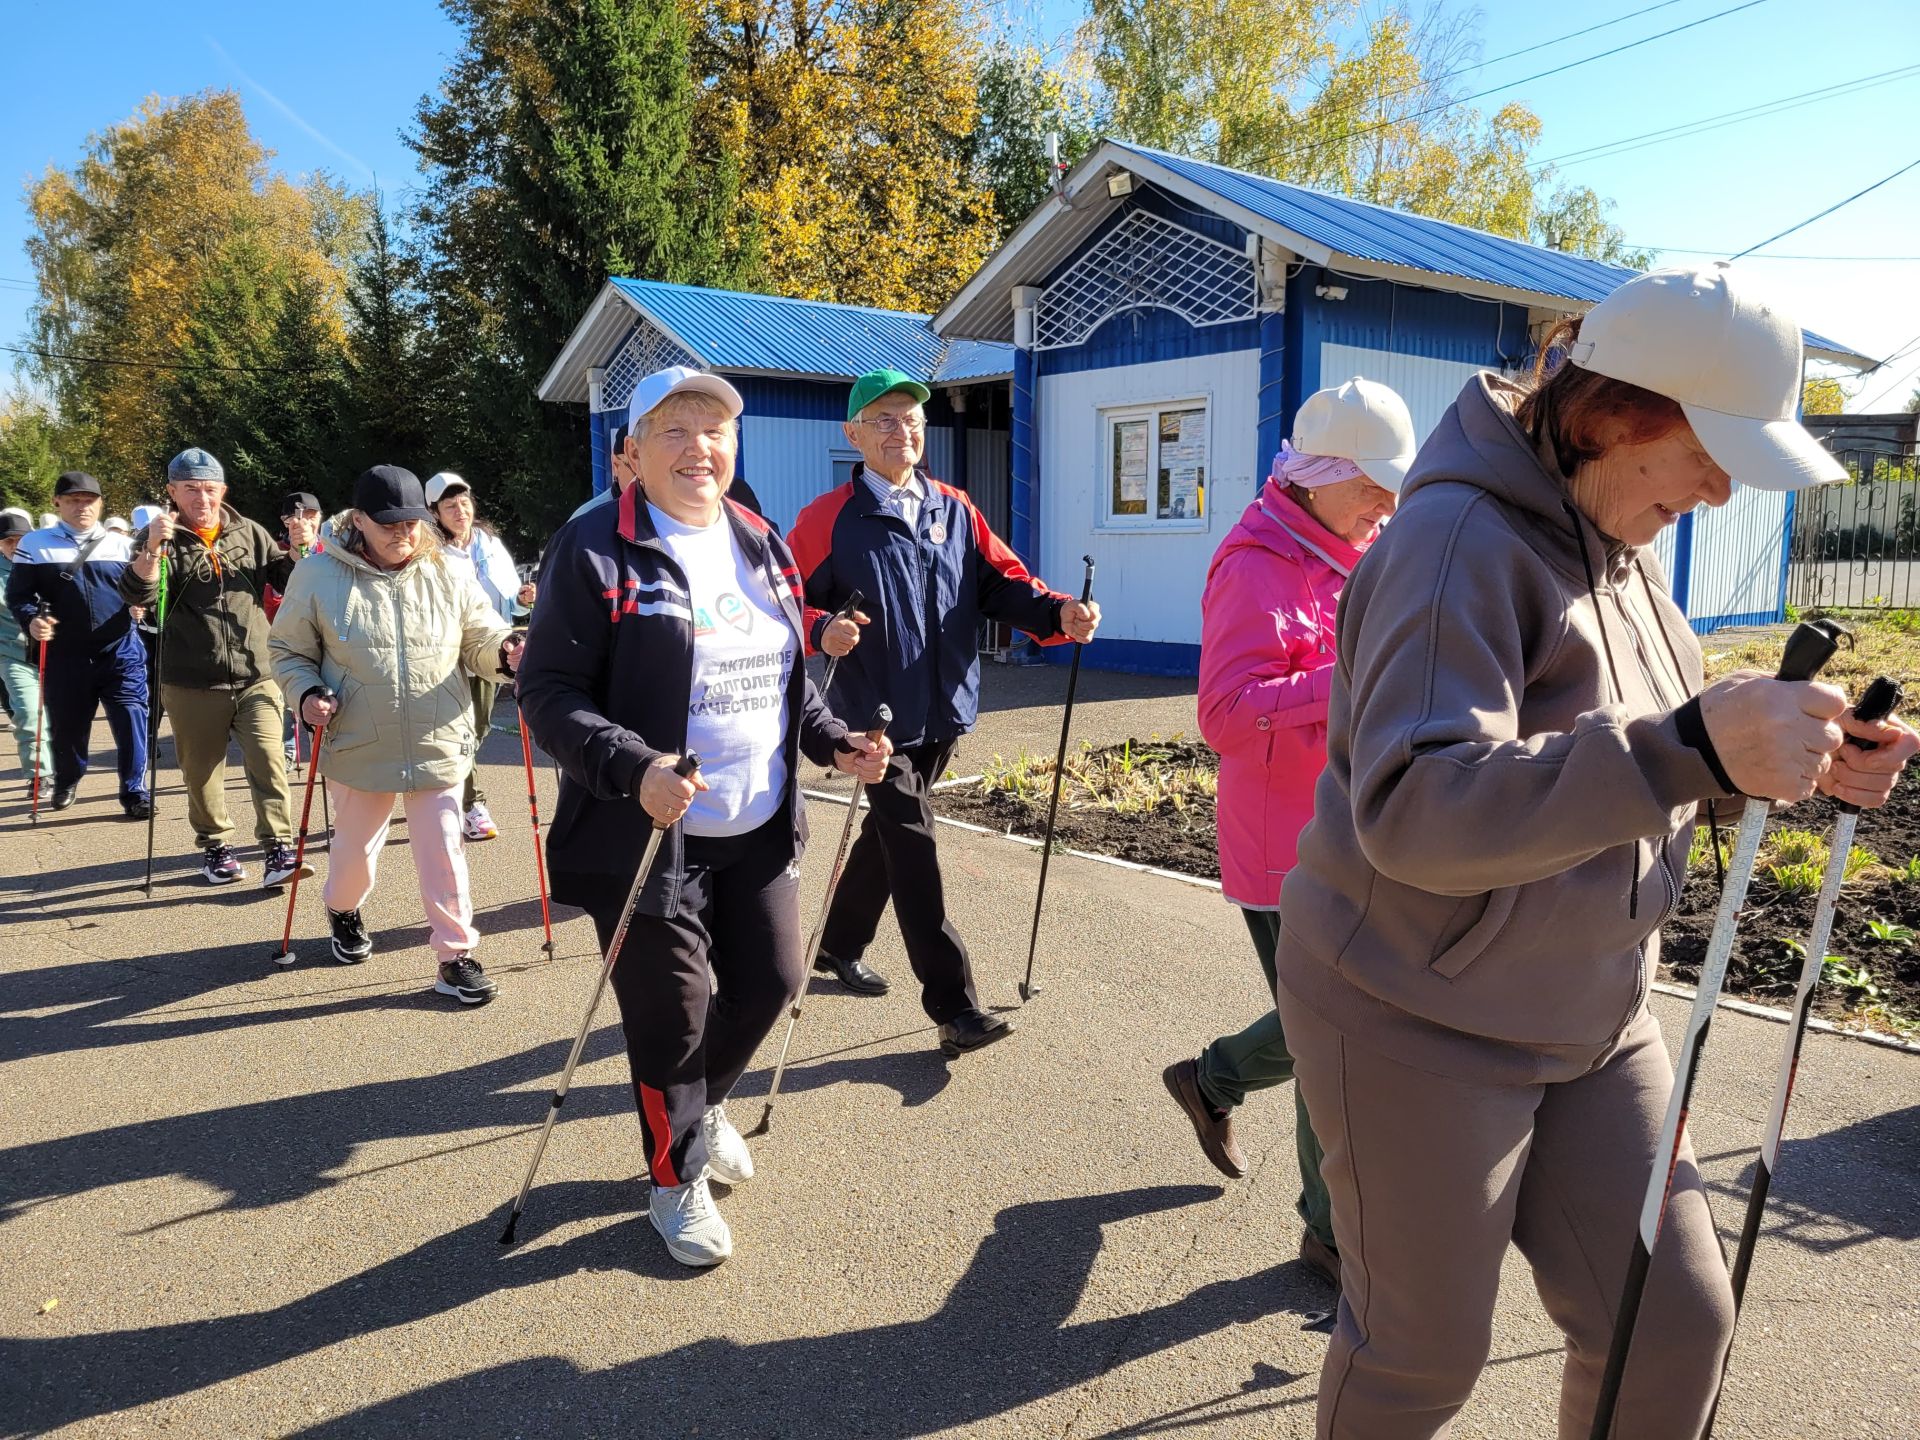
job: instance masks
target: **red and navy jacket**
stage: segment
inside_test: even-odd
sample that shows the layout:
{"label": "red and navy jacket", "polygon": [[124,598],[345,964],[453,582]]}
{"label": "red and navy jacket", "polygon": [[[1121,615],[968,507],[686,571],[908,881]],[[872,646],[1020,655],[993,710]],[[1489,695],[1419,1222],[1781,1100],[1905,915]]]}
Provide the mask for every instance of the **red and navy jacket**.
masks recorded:
{"label": "red and navy jacket", "polygon": [[[684,751],[691,698],[694,628],[687,578],[657,536],[637,484],[614,503],[594,507],[565,522],[546,549],[526,644],[515,679],[519,703],[531,734],[558,761],[563,777],[547,842],[553,899],[579,906],[625,892],[638,863],[652,823],[634,797],[640,772],[662,756]],[[805,806],[796,802],[802,755],[828,766],[848,728],[830,713],[802,664],[795,664],[788,684],[787,801],[796,860],[806,839]],[[797,571],[787,546],[763,519],[729,499],[723,509],[747,560],[763,571],[795,636],[805,638]],[[685,865],[681,826],[670,829],[640,900],[643,914],[676,915]],[[723,757],[702,757],[710,768]]]}
{"label": "red and navy jacket", "polygon": [[816,650],[822,627],[857,588],[864,596],[862,612],[872,618],[856,647],[837,665],[828,702],[842,715],[865,716],[885,702],[895,714],[889,734],[896,746],[946,742],[970,731],[976,722],[979,679],[978,628],[982,616],[1020,628],[1045,643],[1064,643],[1058,615],[1069,597],[1048,589],[992,531],[967,494],[918,471],[926,493],[916,530],[890,505],[888,484],[856,467],[853,478],[803,508],[788,538],[804,585],[808,647]]}

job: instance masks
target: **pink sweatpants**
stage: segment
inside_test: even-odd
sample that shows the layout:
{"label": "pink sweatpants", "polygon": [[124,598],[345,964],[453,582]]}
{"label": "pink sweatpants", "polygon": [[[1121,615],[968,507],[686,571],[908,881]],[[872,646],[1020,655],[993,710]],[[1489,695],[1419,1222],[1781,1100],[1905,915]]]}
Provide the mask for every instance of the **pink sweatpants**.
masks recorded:
{"label": "pink sweatpants", "polygon": [[[474,951],[480,938],[472,923],[472,907],[463,838],[459,787],[409,792],[401,796],[408,825],[408,835],[434,951],[441,962]],[[379,857],[387,837],[396,794],[352,789],[330,778],[326,780],[334,827],[323,897],[329,911],[360,909],[374,888]]]}

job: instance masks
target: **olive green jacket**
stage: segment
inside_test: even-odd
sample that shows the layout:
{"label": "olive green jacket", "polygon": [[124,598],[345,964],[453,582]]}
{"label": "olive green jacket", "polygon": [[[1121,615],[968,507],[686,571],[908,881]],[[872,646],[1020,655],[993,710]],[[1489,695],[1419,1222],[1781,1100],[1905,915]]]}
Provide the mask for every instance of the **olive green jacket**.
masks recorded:
{"label": "olive green jacket", "polygon": [[295,565],[269,637],[275,678],[294,708],[315,689],[331,690],[339,707],[325,730],[320,751],[323,775],[357,790],[394,793],[450,788],[463,782],[478,746],[468,674],[495,681],[511,678],[500,662],[500,647],[512,632],[480,589],[469,567],[449,562],[431,539],[400,569],[386,572],[369,561],[349,515],[336,518],[326,549]]}
{"label": "olive green jacket", "polygon": [[[176,529],[164,552],[167,575],[167,602],[162,634],[161,676],[166,685],[209,690],[245,690],[272,676],[267,644],[269,625],[261,599],[266,586],[284,587],[294,559],[263,528],[223,503],[220,530],[211,548],[176,515]],[[118,586],[130,605],[156,606],[160,579],[141,580],[131,563],[125,566]],[[146,544],[143,531],[136,552]]]}

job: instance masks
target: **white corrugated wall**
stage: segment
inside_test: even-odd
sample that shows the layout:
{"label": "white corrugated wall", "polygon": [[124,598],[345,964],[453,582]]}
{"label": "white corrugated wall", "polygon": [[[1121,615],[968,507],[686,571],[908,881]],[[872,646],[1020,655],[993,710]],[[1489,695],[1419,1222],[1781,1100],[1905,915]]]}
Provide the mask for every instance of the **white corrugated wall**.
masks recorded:
{"label": "white corrugated wall", "polygon": [[1484,367],[1462,362],[1395,353],[1341,344],[1324,343],[1321,348],[1321,384],[1329,388],[1357,376],[1390,386],[1406,401],[1417,439],[1423,442],[1458,396],[1466,381]]}
{"label": "white corrugated wall", "polygon": [[[742,469],[768,517],[783,534],[790,531],[802,507],[832,487],[835,457],[858,458],[837,421],[746,416],[742,420]],[[983,484],[997,488],[999,515],[1005,515],[1008,465],[1006,431],[975,431],[969,433],[969,481],[977,503],[987,506],[981,492]],[[954,433],[950,427],[938,426],[929,428],[925,464],[934,477],[949,481],[953,475]],[[987,508],[990,520],[997,513]]]}
{"label": "white corrugated wall", "polygon": [[[1103,611],[1102,636],[1118,640],[1198,644],[1200,636],[1201,597],[1212,554],[1254,496],[1256,476],[1264,477],[1264,465],[1256,465],[1258,352],[1242,351],[1043,377],[1040,387],[1040,574],[1056,588],[1073,589],[1082,574],[1081,555],[1092,554],[1098,567],[1098,589]],[[1205,397],[1210,409],[1206,524],[1193,530],[1101,530],[1095,524],[1103,493],[1101,415],[1106,409]]]}

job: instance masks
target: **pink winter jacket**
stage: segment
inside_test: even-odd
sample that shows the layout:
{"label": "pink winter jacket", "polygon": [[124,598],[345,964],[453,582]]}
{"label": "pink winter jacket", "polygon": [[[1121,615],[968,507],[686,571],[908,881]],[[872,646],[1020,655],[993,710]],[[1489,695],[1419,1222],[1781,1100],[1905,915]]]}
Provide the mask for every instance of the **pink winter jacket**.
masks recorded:
{"label": "pink winter jacket", "polygon": [[1198,706],[1201,735],[1219,755],[1218,841],[1225,897],[1246,909],[1275,910],[1283,878],[1294,865],[1299,834],[1314,814],[1314,786],[1326,762],[1328,705],[1333,675],[1336,606],[1348,573],[1364,551],[1327,531],[1270,479],[1215,553],[1204,592]]}

